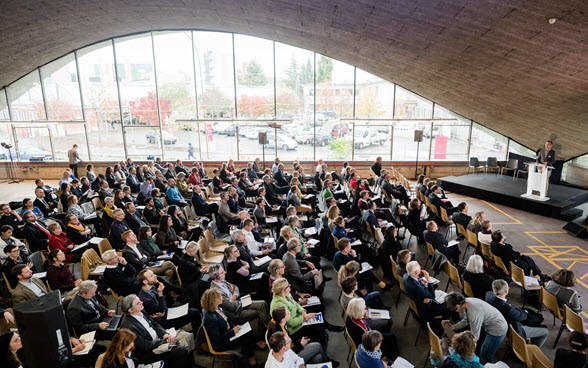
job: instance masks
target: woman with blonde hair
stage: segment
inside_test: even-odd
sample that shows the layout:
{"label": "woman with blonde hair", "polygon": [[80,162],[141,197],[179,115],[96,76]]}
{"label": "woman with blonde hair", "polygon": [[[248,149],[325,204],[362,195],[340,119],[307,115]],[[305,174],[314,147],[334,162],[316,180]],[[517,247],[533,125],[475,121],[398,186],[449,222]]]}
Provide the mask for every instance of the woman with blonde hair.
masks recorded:
{"label": "woman with blonde hair", "polygon": [[201,265],[196,258],[200,247],[196,241],[190,241],[184,250],[177,268],[181,283],[182,297],[183,301],[189,303],[189,308],[194,308],[201,309],[200,300],[203,293],[209,286],[208,282],[202,280],[202,275],[208,272],[208,265]]}
{"label": "woman with blonde hair", "polygon": [[114,336],[102,358],[102,359],[99,358],[96,365],[99,366],[101,362],[101,368],[131,368],[136,366],[130,357],[131,352],[134,350],[134,343],[136,336],[131,330],[124,328],[120,328]]}
{"label": "woman with blonde hair", "polygon": [[479,211],[481,212],[476,212],[467,227],[467,231],[468,229],[476,234],[482,230],[482,223],[486,220],[484,211]]}

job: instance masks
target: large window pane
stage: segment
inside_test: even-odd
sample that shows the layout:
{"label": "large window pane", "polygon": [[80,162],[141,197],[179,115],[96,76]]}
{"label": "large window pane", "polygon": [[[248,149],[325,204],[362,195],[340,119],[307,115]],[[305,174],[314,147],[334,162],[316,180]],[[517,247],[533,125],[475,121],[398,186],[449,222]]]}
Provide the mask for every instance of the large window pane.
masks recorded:
{"label": "large window pane", "polygon": [[[294,138],[299,144],[297,152],[299,159],[314,159],[314,149],[313,145],[314,133],[313,125],[314,119],[314,98],[311,92],[314,85],[314,53],[310,51],[283,44],[276,43],[276,59],[277,119],[287,119],[292,121],[285,130],[296,132]],[[319,146],[325,142],[318,142]]]}
{"label": "large window pane", "polygon": [[37,69],[13,83],[7,87],[8,101],[11,107],[12,115],[13,120],[22,121],[26,121],[46,119],[45,108],[43,100],[41,85],[39,79],[39,75]]}
{"label": "large window pane", "polygon": [[10,120],[8,108],[5,91],[4,89],[0,89],[0,120]]}
{"label": "large window pane", "polygon": [[48,113],[49,115],[48,120],[58,121],[81,120],[82,116],[81,103],[75,58],[73,54],[69,54],[40,68],[45,94]]}
{"label": "large window pane", "polygon": [[347,123],[340,123],[339,118],[351,118],[353,114],[353,91],[354,67],[322,55],[316,54],[316,72],[315,76],[316,82],[316,98],[316,131],[317,139],[323,136],[331,136],[328,146],[316,146],[316,158],[350,160],[351,156],[351,140],[348,135],[349,129]]}
{"label": "large window pane", "polygon": [[399,121],[394,124],[393,160],[398,161],[415,161],[417,156],[417,149],[418,151],[418,157],[420,161],[429,159],[430,138],[423,138],[423,142],[418,143],[414,141],[414,130],[424,130],[428,128],[430,131],[431,121]]}
{"label": "large window pane", "polygon": [[393,122],[375,121],[369,122],[360,120],[355,122],[353,131],[354,153],[354,160],[359,160],[372,161],[381,156],[385,160],[390,160],[391,138],[391,131],[393,128]]}
{"label": "large window pane", "polygon": [[229,158],[238,159],[237,154],[237,147],[236,124],[228,121],[222,121],[218,122],[210,122],[203,123],[205,126],[205,132],[200,134],[200,143],[202,151],[202,160],[220,160],[225,161]]}
{"label": "large window pane", "polygon": [[[152,42],[150,34],[142,34],[142,35],[120,38],[115,40],[115,48],[116,54],[117,70],[120,86],[121,101],[123,106],[123,121],[125,125],[148,125],[155,126],[159,125],[159,118],[157,105],[153,59]],[[162,119],[168,119],[171,112],[167,106],[162,112]]]}
{"label": "large window pane", "polygon": [[502,135],[476,123],[473,123],[471,139],[470,157],[477,157],[480,161],[485,162],[488,157],[495,157],[499,160],[506,160],[507,137]]}
{"label": "large window pane", "polygon": [[273,144],[262,146],[259,142],[258,136],[260,132],[264,132],[273,134],[274,129],[269,127],[266,122],[257,122],[253,120],[251,121],[241,121],[238,123],[239,129],[239,160],[252,161],[257,157],[262,157],[263,149],[265,148],[265,153],[271,157],[275,157],[275,145]]}
{"label": "large window pane", "polygon": [[[161,156],[161,146],[160,131],[159,127],[125,127],[125,134],[127,146],[128,157],[138,160],[147,160],[148,156],[152,155],[157,157]],[[163,132],[163,137],[165,150],[169,146],[177,145],[177,138],[167,132]]]}
{"label": "large window pane", "polygon": [[88,124],[88,137],[90,142],[93,162],[101,160],[107,161],[118,160],[124,156],[123,140],[120,122],[120,112],[114,65],[112,41],[106,41],[101,43],[84,48],[78,52],[78,60],[86,117]]}
{"label": "large window pane", "polygon": [[199,116],[201,119],[218,118],[231,118],[235,116],[234,105],[235,101],[233,56],[232,35],[228,33],[208,32],[194,32],[195,41],[196,73],[196,77],[198,89],[198,100]]}
{"label": "large window pane", "polygon": [[[4,124],[0,124],[0,142],[8,144],[14,148],[10,149],[12,156],[15,161],[17,160],[15,148],[15,143],[13,137],[12,128],[11,124],[6,123]],[[9,151],[3,147],[0,147],[0,161],[5,161],[10,160],[10,156]]]}
{"label": "large window pane", "polygon": [[389,118],[393,117],[394,84],[360,69],[356,69],[356,79],[355,116],[362,118]]}
{"label": "large window pane", "polygon": [[[432,140],[432,145],[431,160],[450,160],[455,161],[468,159],[467,154],[469,142],[468,143],[471,122],[470,120],[439,105],[435,105],[434,119],[455,119],[458,121],[437,122],[436,120],[433,125]],[[425,137],[431,136],[430,128],[425,130]]]}
{"label": "large window pane", "polygon": [[50,161],[54,159],[51,150],[51,145],[48,127],[43,125],[27,125],[25,126],[14,126],[14,134],[17,141],[17,145],[20,158],[21,161]]}
{"label": "large window pane", "polygon": [[240,118],[264,118],[269,119],[274,117],[274,80],[273,57],[273,42],[268,40],[242,35],[235,35],[235,61],[236,69],[238,113]]}
{"label": "large window pane", "polygon": [[511,152],[528,157],[533,158],[536,156],[536,152],[516,142],[511,139],[509,143],[509,152]]}
{"label": "large window pane", "polygon": [[432,102],[419,96],[418,95],[403,88],[397,85],[396,88],[395,101],[396,99],[395,108],[395,118],[406,119],[428,119],[432,118]]}
{"label": "large window pane", "polygon": [[[159,100],[163,123],[164,136],[170,134],[176,138],[177,143],[164,145],[164,155],[166,160],[179,159],[188,159],[188,141],[192,144],[197,157],[198,147],[198,132],[196,123],[185,123],[177,124],[177,120],[197,118],[196,109],[195,84],[194,74],[192,32],[187,30],[177,32],[154,32],[154,39],[155,55]],[[173,139],[168,136],[168,142]]]}
{"label": "large window pane", "polygon": [[80,157],[83,161],[89,161],[84,124],[82,123],[69,123],[64,124],[53,124],[49,125],[53,139],[56,161],[68,161],[67,151],[71,149],[74,144],[78,145],[77,151]]}

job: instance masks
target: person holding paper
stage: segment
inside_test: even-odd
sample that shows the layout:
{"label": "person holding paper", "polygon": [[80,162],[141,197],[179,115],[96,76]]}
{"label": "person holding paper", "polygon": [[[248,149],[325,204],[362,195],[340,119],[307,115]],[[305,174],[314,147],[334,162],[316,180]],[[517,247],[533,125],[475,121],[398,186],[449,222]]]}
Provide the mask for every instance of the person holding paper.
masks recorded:
{"label": "person holding paper", "polygon": [[[318,313],[309,313],[293,299],[290,293],[290,284],[287,279],[282,278],[275,281],[272,286],[272,291],[273,297],[270,306],[270,314],[275,308],[284,307],[289,310],[291,317],[286,323],[290,336],[296,338],[300,338],[304,336],[311,336],[325,348],[327,339],[325,327],[330,326],[323,323],[318,324],[304,325],[304,322],[315,318]],[[340,332],[344,330],[342,326],[331,326],[331,328]]]}
{"label": "person holding paper", "polygon": [[455,265],[459,264],[459,257],[461,253],[457,244],[453,246],[449,246],[449,242],[444,235],[438,232],[439,229],[437,223],[433,221],[429,221],[427,224],[427,230],[423,233],[425,241],[429,243],[437,250],[448,258]]}
{"label": "person holding paper", "polygon": [[188,303],[191,308],[201,309],[200,300],[203,293],[210,286],[210,282],[202,279],[203,275],[208,272],[208,265],[201,265],[196,258],[199,248],[198,242],[190,242],[183,251],[183,254],[178,265],[178,271],[181,282],[182,298],[183,302]]}
{"label": "person holding paper", "polygon": [[66,235],[74,244],[79,245],[89,241],[92,238],[91,235],[92,230],[80,222],[75,215],[67,215],[65,220],[67,224]]}
{"label": "person holding paper", "polygon": [[[410,261],[406,267],[407,272],[403,277],[403,283],[407,296],[414,301],[421,318],[426,321],[435,321],[437,316],[441,316],[446,319],[449,318],[449,312],[443,303],[441,304],[436,301],[435,288],[427,271],[422,269],[417,261]],[[439,328],[436,324],[433,328]],[[423,278],[420,277],[422,273]]]}
{"label": "person holding paper", "polygon": [[[300,241],[294,237],[289,240],[286,244],[287,251],[283,256],[282,261],[285,266],[285,276],[295,287],[299,291],[316,295],[320,294],[315,288],[313,284],[309,284],[308,282],[313,280],[315,275],[319,275],[319,270],[315,267],[313,263],[309,261],[298,259],[297,254],[300,253],[301,248]],[[309,268],[310,270],[302,275],[301,266]]]}
{"label": "person holding paper", "polygon": [[345,224],[344,220],[342,216],[337,216],[333,221],[334,227],[332,235],[333,234],[337,239],[348,238],[351,243],[355,242],[355,238],[351,237],[350,238],[347,234],[348,230],[345,229]]}
{"label": "person holding paper", "polygon": [[248,363],[251,368],[257,367],[257,362],[254,355],[256,346],[260,348],[265,348],[265,342],[259,340],[248,333],[235,339],[231,339],[240,331],[243,326],[239,325],[234,325],[227,316],[221,306],[222,302],[222,296],[219,290],[211,288],[204,292],[201,302],[204,314],[202,324],[206,331],[213,349],[216,351],[224,351],[236,349],[241,349],[241,355],[247,359]]}
{"label": "person holding paper", "polygon": [[[273,284],[277,279],[284,278],[285,266],[283,262],[279,259],[273,259],[269,264],[267,271],[270,274],[268,278],[269,288],[269,295],[273,295],[271,291]],[[294,300],[296,300],[301,306],[305,307],[307,302],[310,297],[311,299],[311,294],[297,291],[292,285],[291,287],[291,294]],[[307,307],[307,310],[314,312],[320,312],[324,311],[324,304],[312,305],[314,306]]]}
{"label": "person holding paper", "polygon": [[[290,349],[303,359],[305,363],[311,364],[332,362],[332,367],[337,367],[341,364],[328,357],[320,343],[316,342],[311,342],[311,338],[307,336],[291,338]],[[276,307],[272,313],[272,318],[268,326],[266,334],[269,341],[275,333],[283,333],[289,337],[289,333],[287,323],[290,319],[291,315],[289,310],[284,307]]]}
{"label": "person holding paper", "polygon": [[[343,238],[338,241],[338,248],[339,250],[335,253],[333,261],[333,268],[338,271],[341,267],[351,261],[361,262],[358,257],[356,251],[352,249],[349,239]],[[358,278],[367,279],[371,280],[372,283],[377,284],[381,288],[382,292],[385,292],[391,288],[392,286],[381,281],[375,273],[371,270],[368,270],[359,274]]]}
{"label": "person holding paper", "polygon": [[261,243],[256,240],[253,232],[254,228],[254,223],[252,219],[248,218],[243,221],[243,227],[242,231],[245,237],[245,243],[250,252],[253,257],[257,257],[270,256],[271,259],[276,257],[274,253],[275,249],[275,242],[267,243]]}
{"label": "person holding paper", "polygon": [[48,229],[51,234],[49,238],[49,242],[48,245],[51,250],[56,249],[63,251],[66,255],[66,263],[75,263],[80,261],[81,257],[81,253],[77,252],[72,254],[72,251],[75,246],[72,241],[68,238],[66,234],[62,229],[59,223],[54,222],[49,224]]}
{"label": "person holding paper", "polygon": [[96,339],[101,340],[109,340],[113,337],[114,332],[104,330],[109,326],[109,322],[103,322],[106,317],[113,317],[115,314],[115,310],[109,310],[98,302],[95,296],[97,291],[97,283],[92,280],[85,280],[79,284],[76,291],[77,293],[68,305],[66,313],[68,324],[71,326],[78,336],[92,331],[96,331]]}
{"label": "person holding paper", "polygon": [[202,318],[200,312],[194,308],[186,308],[188,313],[178,318],[169,319],[168,310],[165,294],[164,293],[165,285],[159,282],[155,274],[149,270],[142,270],[137,277],[142,286],[141,289],[137,295],[143,303],[145,313],[147,314],[163,327],[167,329],[172,327],[178,329],[190,322],[193,331],[198,331]]}
{"label": "person holding paper", "polygon": [[163,360],[166,367],[169,366],[173,368],[189,368],[192,364],[189,357],[187,348],[183,346],[178,345],[178,339],[167,332],[164,328],[145,313],[142,301],[135,294],[131,294],[124,298],[122,304],[122,308],[124,316],[119,327],[128,329],[133,332],[136,336],[134,343],[136,348],[131,355],[141,364],[147,364]]}
{"label": "person holding paper", "polygon": [[165,261],[156,266],[149,266],[151,259],[151,257],[149,253],[143,250],[142,245],[139,243],[135,234],[132,230],[125,231],[121,237],[124,244],[122,254],[127,263],[133,266],[136,271],[140,271],[146,269],[150,270],[157,275],[165,276],[168,281],[172,283],[177,281],[176,271],[176,267],[171,261]]}
{"label": "person holding paper", "polygon": [[66,258],[64,253],[60,250],[55,249],[48,253],[47,259],[49,266],[46,273],[47,279],[52,290],[60,290],[63,296],[68,299],[77,293],[76,291],[70,297],[69,293],[83,281],[76,278],[64,263]]}
{"label": "person holding paper", "polygon": [[[240,250],[234,245],[226,247],[224,253],[227,264],[227,279],[232,283],[236,285],[245,292],[253,291],[256,287],[250,283],[250,277],[254,272],[251,271],[251,265],[240,257],[241,255]],[[245,247],[244,252],[248,251]]]}
{"label": "person holding paper", "polygon": [[[350,337],[358,347],[361,344],[364,334],[373,330],[370,325],[375,322],[370,322],[368,311],[364,300],[360,298],[355,298],[348,304],[347,312],[346,327]],[[399,356],[399,352],[397,339],[394,334],[387,332],[382,332],[383,339],[381,348],[382,350],[382,354],[388,359],[392,360]]]}
{"label": "person holding paper", "polygon": [[240,298],[240,292],[238,287],[226,281],[226,271],[219,265],[211,265],[208,270],[211,281],[211,288],[215,288],[219,290],[222,296],[222,305],[223,309],[231,321],[236,324],[242,324],[259,319],[257,324],[259,328],[256,335],[261,338],[270,319],[268,306],[265,301],[258,300],[250,301],[248,305],[244,305]]}
{"label": "person holding paper", "polygon": [[489,304],[497,309],[504,317],[507,323],[512,326],[523,339],[530,339],[532,344],[533,344],[540,348],[542,347],[549,334],[547,327],[541,326],[529,326],[527,321],[528,321],[529,312],[522,308],[516,307],[508,303],[506,299],[509,292],[509,284],[505,281],[500,279],[494,281],[492,285],[492,291],[488,291],[485,296],[485,301]]}

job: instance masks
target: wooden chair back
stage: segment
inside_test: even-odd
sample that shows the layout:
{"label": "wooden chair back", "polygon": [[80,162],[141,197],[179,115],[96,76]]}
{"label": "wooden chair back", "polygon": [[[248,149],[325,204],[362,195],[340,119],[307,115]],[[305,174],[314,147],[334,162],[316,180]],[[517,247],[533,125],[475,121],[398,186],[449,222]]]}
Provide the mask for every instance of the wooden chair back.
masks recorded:
{"label": "wooden chair back", "polygon": [[3,278],[5,282],[7,289],[10,293],[11,295],[13,292],[13,288],[12,288],[8,279],[4,273],[2,273]]}
{"label": "wooden chair back", "polygon": [[495,265],[501,269],[505,274],[510,275],[510,272],[506,267],[503,262],[501,258],[495,255],[493,255],[493,260]]}
{"label": "wooden chair back", "polygon": [[444,363],[444,356],[442,351],[439,337],[432,330],[429,322],[427,322],[428,333],[430,346],[433,351],[437,356],[441,362],[442,363]]}
{"label": "wooden chair back", "polygon": [[[334,248],[337,252],[339,250],[338,247],[338,238],[332,234],[331,234],[333,241]],[[370,227],[369,224],[366,224],[368,228]]]}
{"label": "wooden chair back", "polygon": [[215,351],[210,341],[206,328],[203,326],[202,326],[205,336],[208,347],[210,353],[214,355],[233,355],[229,352],[219,352]]}
{"label": "wooden chair back", "polygon": [[467,281],[463,280],[463,287],[464,293],[465,293],[467,297],[474,297],[473,291],[470,284]]}
{"label": "wooden chair back", "polygon": [[445,208],[441,207],[440,210],[441,219],[446,223],[449,224],[453,224],[453,221],[448,217],[447,212]]}
{"label": "wooden chair back", "polygon": [[458,233],[462,235],[466,238],[467,238],[467,234],[466,230],[462,224],[456,223],[456,225]]}
{"label": "wooden chair back", "polygon": [[539,348],[538,348],[533,352],[531,362],[531,368],[552,368],[554,367],[553,363],[549,360]]}
{"label": "wooden chair back", "polygon": [[103,265],[105,264],[101,259],[94,249],[88,249],[82,254],[81,261],[81,276],[82,280],[86,280],[90,275],[95,268],[99,265]]}
{"label": "wooden chair back", "polygon": [[456,267],[454,266],[449,262],[448,262],[446,263],[445,264],[447,273],[451,282],[461,290],[463,290],[463,287],[459,273]]}
{"label": "wooden chair back", "polygon": [[562,311],[559,306],[556,296],[552,294],[546,290],[541,286],[541,302],[552,315],[559,320],[564,321],[564,315]]}
{"label": "wooden chair back", "polygon": [[103,253],[108,250],[112,250],[113,248],[108,239],[106,238],[105,238],[99,242],[98,245],[98,249],[100,253],[100,255],[101,257]]}
{"label": "wooden chair back", "polygon": [[99,197],[95,197],[93,198],[92,199],[92,204],[96,213],[98,213],[98,214],[103,212],[104,204],[103,206],[102,202]]}
{"label": "wooden chair back", "polygon": [[415,316],[420,320],[420,318],[417,307],[414,301],[410,298],[409,299],[409,305],[410,309],[414,312]]}
{"label": "wooden chair back", "polygon": [[529,355],[527,349],[527,345],[525,341],[514,329],[512,325],[509,325],[509,331],[511,338],[511,342],[513,351],[518,358],[530,368],[530,363]]}
{"label": "wooden chair back", "polygon": [[490,244],[482,242],[479,242],[481,249],[482,253],[487,259],[492,260],[493,258],[490,248]]}
{"label": "wooden chair back", "polygon": [[477,234],[471,231],[466,229],[466,238],[469,244],[471,244],[477,247],[478,243]]}
{"label": "wooden chair back", "polygon": [[568,328],[572,330],[581,332],[585,332],[585,327],[583,318],[579,315],[573,311],[566,305],[564,305],[564,311],[565,323],[567,324]]}
{"label": "wooden chair back", "polygon": [[426,242],[427,250],[428,255],[432,257],[434,256],[434,247],[428,242]]}
{"label": "wooden chair back", "polygon": [[403,282],[403,278],[398,274],[396,268],[397,268],[397,264],[393,258],[392,254],[390,257],[393,274],[396,280],[398,281],[400,289],[403,292],[401,293],[405,293],[404,288]]}

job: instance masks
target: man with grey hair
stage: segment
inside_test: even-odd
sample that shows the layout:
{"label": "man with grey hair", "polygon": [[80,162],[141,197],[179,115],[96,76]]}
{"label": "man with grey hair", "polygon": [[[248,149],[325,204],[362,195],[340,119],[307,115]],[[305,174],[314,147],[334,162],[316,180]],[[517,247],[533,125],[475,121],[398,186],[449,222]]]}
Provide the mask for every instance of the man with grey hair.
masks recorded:
{"label": "man with grey hair", "polygon": [[480,360],[481,364],[494,363],[494,355],[499,346],[504,339],[508,330],[508,325],[502,314],[494,307],[485,301],[475,298],[466,298],[461,294],[455,292],[451,292],[446,296],[445,301],[447,307],[450,311],[459,313],[464,311],[465,317],[452,327],[456,330],[461,330],[467,327],[474,333],[477,341],[479,341],[482,328],[486,331],[486,335],[479,351]]}
{"label": "man with grey hair", "polygon": [[121,323],[121,328],[126,328],[132,331],[136,336],[134,343],[135,347],[133,354],[135,359],[141,364],[147,364],[162,360],[164,361],[166,367],[169,366],[176,368],[187,368],[192,365],[188,358],[188,351],[185,347],[177,345],[178,341],[175,337],[167,333],[164,328],[143,312],[143,303],[134,293],[124,298],[122,304],[122,309],[125,314]]}
{"label": "man with grey hair", "polygon": [[509,286],[507,282],[501,279],[497,279],[492,284],[492,291],[488,291],[485,297],[485,301],[500,311],[508,324],[512,324],[518,334],[525,339],[530,338],[531,342],[541,348],[548,336],[549,332],[547,328],[542,326],[529,326],[525,325],[528,317],[528,312],[521,308],[516,307],[508,303],[506,299],[509,292]]}
{"label": "man with grey hair", "polygon": [[122,240],[122,234],[127,231],[131,229],[125,219],[125,213],[122,209],[118,208],[113,211],[114,222],[110,226],[110,233],[108,239],[112,247],[116,250],[122,250],[124,244]]}
{"label": "man with grey hair", "polygon": [[404,289],[409,298],[414,301],[420,316],[427,321],[433,321],[438,316],[448,316],[447,310],[443,304],[437,302],[436,298],[434,285],[427,271],[421,269],[421,267],[417,261],[411,261],[406,266],[407,271],[403,278]]}
{"label": "man with grey hair", "polygon": [[240,292],[237,286],[226,281],[226,272],[221,265],[211,265],[208,271],[210,277],[212,289],[218,289],[222,296],[222,307],[224,311],[233,324],[239,325],[259,319],[258,324],[258,336],[262,336],[265,332],[270,320],[269,309],[267,303],[261,300],[257,300],[248,302],[244,305],[243,298],[240,298]]}
{"label": "man with grey hair", "polygon": [[104,281],[114,292],[120,295],[128,295],[132,293],[138,293],[141,286],[136,276],[136,270],[132,265],[128,264],[125,258],[118,256],[115,250],[107,250],[102,255],[102,259],[106,264],[106,268],[103,274]]}
{"label": "man with grey hair", "polygon": [[68,305],[66,314],[68,322],[78,336],[92,331],[96,331],[96,337],[100,340],[110,340],[114,335],[116,331],[104,331],[109,326],[109,322],[104,322],[104,318],[115,316],[115,310],[109,310],[99,303],[95,297],[97,289],[97,283],[92,280],[85,280],[77,288],[77,294]]}
{"label": "man with grey hair", "polygon": [[[297,258],[297,254],[301,252],[301,245],[298,239],[292,237],[286,244],[287,251],[282,258],[285,268],[284,277],[299,291],[316,295],[321,295],[315,287],[313,282],[310,286],[307,281],[314,281],[314,276],[320,274],[312,262],[303,260]],[[301,266],[307,267],[311,270],[302,275],[301,271]]]}

